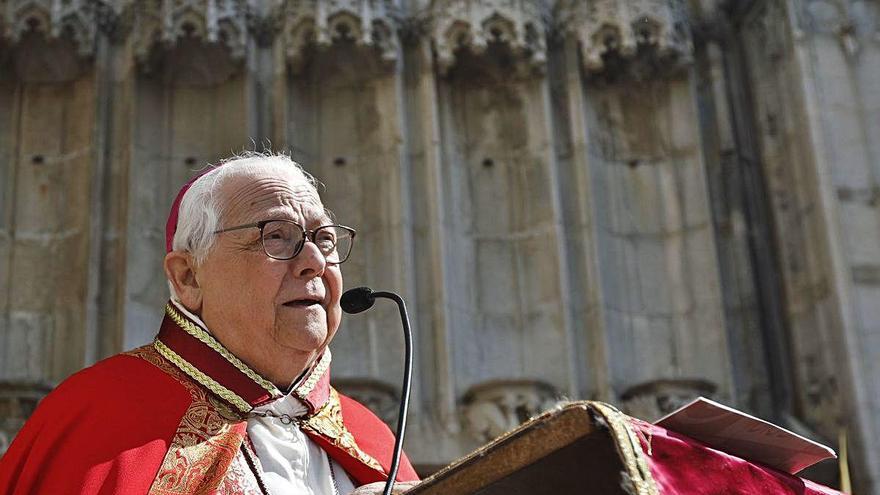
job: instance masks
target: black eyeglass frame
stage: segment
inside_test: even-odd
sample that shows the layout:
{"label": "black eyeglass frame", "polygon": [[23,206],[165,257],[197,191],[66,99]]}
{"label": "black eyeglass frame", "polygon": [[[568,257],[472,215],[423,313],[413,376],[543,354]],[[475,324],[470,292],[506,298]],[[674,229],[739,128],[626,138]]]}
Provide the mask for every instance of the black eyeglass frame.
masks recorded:
{"label": "black eyeglass frame", "polygon": [[258,228],[260,232],[260,241],[264,254],[273,259],[282,260],[289,260],[295,258],[302,250],[306,242],[298,242],[293,254],[289,257],[280,257],[270,255],[266,250],[264,241],[263,230],[266,225],[273,222],[281,222],[294,225],[302,231],[304,240],[317,244],[315,241],[315,234],[322,229],[329,228],[335,228],[342,229],[350,233],[351,243],[345,257],[337,261],[331,261],[327,259],[328,255],[324,255],[327,263],[333,265],[338,265],[344,263],[350,256],[353,247],[356,230],[347,226],[335,224],[322,225],[313,229],[307,229],[294,221],[282,219],[270,219],[253,223],[226,228],[214,231],[213,234],[218,234],[237,230],[241,230],[251,228]]}

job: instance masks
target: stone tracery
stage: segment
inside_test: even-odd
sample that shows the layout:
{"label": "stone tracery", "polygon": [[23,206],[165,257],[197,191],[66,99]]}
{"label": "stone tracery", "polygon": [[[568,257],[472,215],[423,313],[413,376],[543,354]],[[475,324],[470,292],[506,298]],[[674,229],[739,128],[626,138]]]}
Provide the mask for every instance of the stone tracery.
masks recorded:
{"label": "stone tracery", "polygon": [[67,35],[75,42],[78,55],[88,56],[94,53],[96,31],[95,12],[95,3],[89,0],[74,0],[63,2],[59,0],[36,0],[18,1],[6,0],[0,3],[0,37],[5,36],[10,38],[13,43],[17,42],[29,31],[38,31],[50,38],[59,38]]}
{"label": "stone tracery", "polygon": [[531,64],[538,67],[542,67],[546,60],[545,34],[547,26],[547,15],[542,2],[535,0],[435,0],[431,6],[430,15],[431,35],[436,53],[439,71],[444,74],[455,62],[455,51],[459,48],[466,47],[477,53],[483,52],[491,41],[500,42],[525,55]]}
{"label": "stone tracery", "polygon": [[135,9],[135,55],[141,62],[146,59],[154,45],[158,43],[167,46],[172,46],[182,38],[191,37],[210,43],[224,43],[232,59],[241,59],[244,55],[247,44],[247,18],[248,4],[243,0],[151,0],[124,7]]}
{"label": "stone tracery", "polygon": [[75,39],[80,55],[93,55],[97,25],[107,30],[118,29],[123,20],[133,18],[135,54],[142,62],[156,43],[169,47],[184,38],[192,37],[210,43],[223,43],[233,60],[244,57],[249,33],[260,40],[280,32],[287,59],[295,70],[302,62],[307,45],[328,46],[337,40],[348,39],[358,45],[377,47],[384,62],[396,61],[401,26],[409,21],[427,26],[435,49],[439,71],[444,74],[455,62],[455,51],[463,46],[481,54],[492,41],[500,42],[526,57],[529,63],[540,68],[546,60],[546,37],[551,26],[558,25],[564,34],[576,36],[581,46],[586,70],[599,71],[604,67],[604,57],[613,53],[630,59],[643,48],[653,47],[659,57],[689,60],[691,50],[686,8],[682,0],[594,1],[561,0],[556,7],[553,20],[546,3],[539,0],[434,0],[424,13],[404,12],[390,0],[274,0],[268,3],[251,0],[149,0],[142,2],[127,0],[29,0],[25,1],[5,0],[0,5],[0,31],[16,43],[26,31],[34,29],[56,38],[68,32]]}
{"label": "stone tracery", "polygon": [[683,63],[691,59],[692,45],[687,22],[688,17],[685,4],[680,0],[639,0],[627,2],[615,0],[597,0],[591,3],[575,0],[561,0],[557,7],[557,17],[564,33],[576,37],[581,47],[584,68],[592,73],[604,70],[606,56],[614,54],[626,59],[632,59],[642,50],[650,48],[656,50],[656,55],[665,59],[676,59]]}
{"label": "stone tracery", "polygon": [[395,6],[390,0],[287,0],[269,15],[277,18],[281,26],[282,38],[286,57],[293,70],[297,71],[304,61],[304,56],[308,45],[313,44],[319,47],[325,47],[341,40],[353,41],[357,46],[368,46],[377,48],[383,61],[391,63],[397,60],[398,42],[397,32],[399,15]]}

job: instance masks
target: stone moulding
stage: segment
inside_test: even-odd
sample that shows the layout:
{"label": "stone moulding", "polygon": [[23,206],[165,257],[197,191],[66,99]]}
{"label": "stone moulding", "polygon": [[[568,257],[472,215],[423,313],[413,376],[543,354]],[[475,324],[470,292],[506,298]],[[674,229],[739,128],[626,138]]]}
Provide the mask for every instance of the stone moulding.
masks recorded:
{"label": "stone moulding", "polygon": [[222,43],[227,48],[232,60],[241,60],[244,56],[247,45],[247,23],[249,8],[245,0],[146,0],[123,6],[117,4],[116,9],[121,10],[128,8],[134,9],[134,24],[133,29],[135,57],[141,62],[145,62],[154,46],[158,44],[169,47],[184,37],[192,37],[208,43]]}
{"label": "stone moulding", "polygon": [[383,62],[394,63],[398,59],[400,27],[408,21],[425,26],[434,48],[439,73],[444,74],[456,63],[456,49],[467,48],[479,54],[493,41],[504,44],[535,68],[542,69],[546,61],[546,38],[551,26],[565,36],[574,36],[580,44],[584,68],[593,73],[605,70],[606,56],[616,55],[627,61],[642,53],[654,54],[664,62],[688,63],[693,51],[685,0],[559,0],[551,13],[548,2],[541,0],[432,0],[425,11],[405,13],[391,0],[0,0],[0,35],[16,43],[27,31],[36,30],[55,38],[65,35],[75,40],[78,53],[83,56],[94,55],[96,33],[99,28],[118,38],[131,34],[137,61],[145,62],[156,45],[171,47],[181,39],[190,37],[224,45],[233,61],[243,59],[250,35],[265,46],[279,35],[287,61],[295,71],[302,67],[308,46],[326,47],[343,38],[361,46],[376,47]]}
{"label": "stone moulding", "polygon": [[460,48],[467,48],[478,54],[484,52],[490,42],[500,42],[510,47],[514,53],[522,55],[530,64],[539,69],[544,67],[546,60],[546,36],[548,16],[543,2],[539,0],[434,0],[431,5],[428,23],[437,61],[438,69],[441,74],[445,74],[456,62],[455,51]]}
{"label": "stone moulding", "polygon": [[92,0],[0,0],[0,38],[8,38],[13,44],[19,41],[27,33],[33,31],[41,33],[50,39],[57,39],[63,36],[68,37],[75,43],[77,55],[87,57],[94,55],[97,27],[96,2]]}
{"label": "stone moulding", "polygon": [[691,62],[693,50],[688,19],[688,12],[683,0],[594,0],[589,2],[582,0],[559,0],[555,14],[559,28],[564,35],[575,37],[579,41],[584,69],[592,73],[601,72],[606,69],[605,58],[609,55],[616,55],[626,60],[631,60],[641,53],[651,53],[664,60],[673,60],[680,65]]}
{"label": "stone moulding", "polygon": [[378,49],[382,62],[395,63],[398,57],[398,34],[399,16],[395,5],[389,0],[285,0],[282,5],[269,15],[278,17],[281,28],[281,33],[286,59],[294,72],[298,72],[303,66],[307,49],[310,45],[320,47],[327,47],[340,40],[349,40],[360,46],[366,46]]}
{"label": "stone moulding", "polygon": [[224,43],[233,59],[243,58],[247,42],[247,24],[249,4],[244,0],[0,0],[0,37],[9,38],[14,45],[28,31],[43,32],[49,39],[67,35],[75,42],[78,55],[94,56],[96,36],[99,28],[118,39],[131,33],[137,61],[144,61],[157,43],[172,47],[182,37],[194,37],[210,43]]}

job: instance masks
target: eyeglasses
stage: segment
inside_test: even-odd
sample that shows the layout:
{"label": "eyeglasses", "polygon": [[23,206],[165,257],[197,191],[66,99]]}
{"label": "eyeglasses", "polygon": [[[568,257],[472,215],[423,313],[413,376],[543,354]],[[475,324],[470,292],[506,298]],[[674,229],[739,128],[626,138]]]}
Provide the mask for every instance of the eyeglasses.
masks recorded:
{"label": "eyeglasses", "polygon": [[341,264],[347,260],[351,252],[356,231],[352,228],[340,225],[325,225],[312,230],[306,229],[293,221],[285,220],[265,220],[259,222],[217,230],[214,234],[250,228],[259,228],[261,241],[265,254],[271,258],[281,260],[288,260],[297,256],[302,250],[307,240],[315,244],[323,255],[329,264]]}

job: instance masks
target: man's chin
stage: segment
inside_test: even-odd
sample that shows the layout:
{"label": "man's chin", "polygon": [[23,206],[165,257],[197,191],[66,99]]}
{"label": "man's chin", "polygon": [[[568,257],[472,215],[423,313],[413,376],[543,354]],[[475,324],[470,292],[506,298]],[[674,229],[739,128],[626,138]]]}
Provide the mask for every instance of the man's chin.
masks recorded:
{"label": "man's chin", "polygon": [[306,326],[292,331],[289,328],[279,331],[278,335],[281,336],[280,341],[285,343],[285,347],[295,349],[303,353],[316,353],[324,348],[328,340],[328,333],[325,326],[319,327]]}

